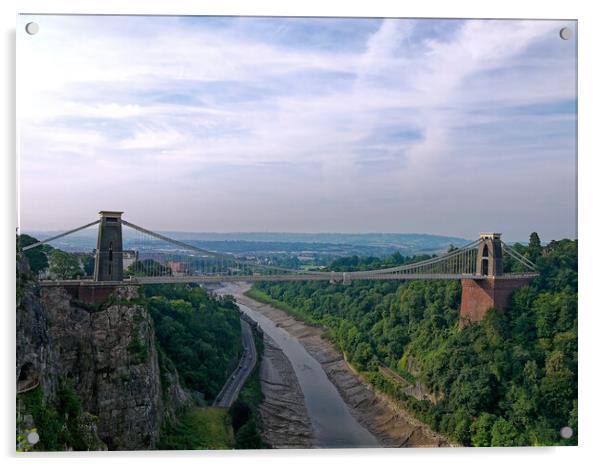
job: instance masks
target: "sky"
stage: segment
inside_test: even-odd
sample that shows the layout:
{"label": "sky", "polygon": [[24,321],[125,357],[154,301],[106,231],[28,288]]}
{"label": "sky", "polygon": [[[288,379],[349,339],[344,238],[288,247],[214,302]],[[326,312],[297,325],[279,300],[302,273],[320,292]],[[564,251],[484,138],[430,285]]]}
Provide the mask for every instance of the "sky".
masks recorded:
{"label": "sky", "polygon": [[[20,227],[24,230],[66,230],[95,220],[99,210],[121,210],[127,220],[148,228],[171,231],[373,232],[427,233],[476,238],[480,232],[498,231],[508,240],[524,240],[534,230],[545,240],[576,237],[576,23],[567,21],[198,17],[40,16],[20,16],[17,37],[17,112]],[[36,35],[27,35],[23,27],[32,20],[41,27]],[[560,28],[569,26],[574,32],[571,40],[560,39]]]}

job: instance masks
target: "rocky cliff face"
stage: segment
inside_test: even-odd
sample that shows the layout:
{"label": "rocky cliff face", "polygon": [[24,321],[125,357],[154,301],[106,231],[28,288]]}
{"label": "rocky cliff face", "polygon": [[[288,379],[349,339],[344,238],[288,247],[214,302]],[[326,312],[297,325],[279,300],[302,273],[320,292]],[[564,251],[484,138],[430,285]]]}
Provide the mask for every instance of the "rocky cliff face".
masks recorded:
{"label": "rocky cliff face", "polygon": [[160,366],[151,317],[138,298],[138,288],[130,286],[118,287],[108,302],[100,306],[89,306],[76,300],[62,287],[39,287],[34,281],[22,286],[22,297],[17,314],[17,377],[23,380],[33,374],[38,377],[46,395],[51,397],[59,380],[69,380],[81,399],[84,410],[96,416],[97,434],[108,448],[117,450],[153,448],[158,440],[161,427],[166,418],[173,417],[177,410],[190,402],[190,398],[180,385],[176,370],[164,361]]}
{"label": "rocky cliff face", "polygon": [[17,301],[16,324],[16,374],[19,390],[40,382],[46,398],[56,391],[54,381],[50,376],[51,370],[51,354],[47,315],[41,302],[39,288],[30,276],[30,270],[25,260],[17,261]]}

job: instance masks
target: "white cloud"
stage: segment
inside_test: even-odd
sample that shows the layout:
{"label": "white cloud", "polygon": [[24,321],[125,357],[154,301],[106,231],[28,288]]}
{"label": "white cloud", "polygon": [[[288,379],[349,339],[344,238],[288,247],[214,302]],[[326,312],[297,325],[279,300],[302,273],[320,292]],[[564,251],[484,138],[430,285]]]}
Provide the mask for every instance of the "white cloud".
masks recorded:
{"label": "white cloud", "polygon": [[136,131],[132,137],[120,142],[119,147],[123,149],[164,149],[179,145],[189,140],[184,135],[172,128],[163,129],[157,128],[142,127]]}
{"label": "white cloud", "polygon": [[[284,230],[293,217],[306,216],[306,229],[336,228],[324,220],[333,204],[342,212],[352,212],[338,229],[364,229],[361,218],[372,218],[371,229],[399,230],[392,215],[373,219],[376,204],[390,198],[400,216],[417,215],[416,229],[434,228],[427,214],[419,215],[419,209],[434,209],[433,218],[451,205],[444,197],[461,183],[465,167],[472,166],[475,190],[492,183],[483,163],[498,165],[499,179],[492,184],[503,186],[503,177],[514,175],[503,152],[532,149],[524,157],[554,158],[559,144],[529,141],[511,140],[482,154],[495,136],[520,119],[521,128],[542,131],[562,124],[564,116],[536,117],[502,112],[518,105],[546,104],[574,98],[574,70],[565,62],[573,57],[552,44],[560,24],[547,21],[465,21],[453,34],[420,36],[422,21],[384,20],[361,49],[336,52],[336,48],[284,43],[278,39],[285,31],[253,38],[237,27],[206,28],[200,18],[197,27],[182,27],[171,20],[151,24],[136,23],[137,33],[126,31],[127,18],[105,20],[44,17],[43,35],[19,37],[19,120],[24,198],[22,219],[38,227],[49,221],[50,206],[70,203],[75,217],[89,210],[89,195],[72,197],[71,191],[87,187],[88,193],[101,193],[108,182],[124,186],[113,202],[122,202],[128,187],[155,184],[153,194],[163,200],[153,206],[166,212],[186,200],[186,207],[193,210],[215,190],[232,201],[223,206],[232,218],[241,213],[235,203],[260,205],[267,196],[283,204],[270,210],[287,214],[267,216],[268,228]],[[47,180],[67,170],[71,174],[62,187],[45,193],[43,201],[30,202]],[[309,208],[285,206],[301,198]],[[460,217],[449,233],[463,233]],[[515,192],[524,194],[529,188],[525,181]],[[413,134],[405,139],[391,136],[395,132]],[[219,229],[219,225],[199,224],[198,228]],[[416,204],[416,212],[405,203],[409,198]],[[518,231],[518,217],[508,223]],[[254,228],[242,220],[238,229]],[[479,137],[466,137],[474,127]],[[70,167],[61,166],[67,153]],[[433,207],[429,199],[444,199]]]}

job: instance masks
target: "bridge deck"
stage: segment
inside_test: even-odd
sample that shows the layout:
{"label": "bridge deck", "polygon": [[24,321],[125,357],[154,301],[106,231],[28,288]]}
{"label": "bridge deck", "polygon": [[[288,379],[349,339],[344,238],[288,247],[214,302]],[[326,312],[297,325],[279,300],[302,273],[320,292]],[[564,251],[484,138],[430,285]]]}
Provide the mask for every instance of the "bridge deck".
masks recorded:
{"label": "bridge deck", "polygon": [[[98,244],[101,244],[101,232],[111,230],[120,245],[122,240],[122,225],[134,230],[144,240],[152,241],[153,247],[140,249],[148,256],[143,258],[138,255],[140,250],[135,251],[134,261],[124,270],[124,252],[121,247],[117,250],[99,248],[95,256],[95,279],[43,281],[43,286],[87,285],[110,286],[128,284],[145,284],[245,282],[270,281],[327,281],[347,283],[354,280],[458,280],[463,279],[482,280],[488,278],[499,280],[529,278],[537,276],[536,265],[530,260],[502,242],[500,233],[482,233],[478,239],[439,256],[432,256],[424,260],[373,270],[359,270],[347,272],[305,271],[261,263],[256,259],[208,250],[152,231],[131,223],[121,217],[121,212],[111,212],[101,211],[101,219],[83,226],[25,247],[24,251],[57,239],[85,228],[99,224]],[[525,273],[503,274],[502,258],[505,254],[524,267]],[[131,276],[122,281],[122,272]],[[106,269],[112,273],[99,273]]]}
{"label": "bridge deck", "polygon": [[214,275],[180,276],[132,277],[122,281],[106,282],[98,282],[91,279],[55,280],[44,280],[40,282],[42,286],[89,285],[129,285],[193,283],[247,282],[268,281],[327,281],[344,282],[356,280],[451,280],[467,279],[480,280],[491,278],[498,280],[522,278],[532,278],[539,275],[535,272],[505,274],[492,277],[484,275],[470,274],[380,274],[372,272],[365,275],[354,275],[362,272],[336,272],[332,273],[311,274],[307,273],[302,274],[246,275]]}

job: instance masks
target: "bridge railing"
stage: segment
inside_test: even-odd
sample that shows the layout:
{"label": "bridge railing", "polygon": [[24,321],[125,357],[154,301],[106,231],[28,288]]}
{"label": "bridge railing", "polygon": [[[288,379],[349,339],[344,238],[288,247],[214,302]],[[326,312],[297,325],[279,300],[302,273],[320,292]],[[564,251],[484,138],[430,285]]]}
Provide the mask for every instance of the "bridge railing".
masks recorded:
{"label": "bridge railing", "polygon": [[[207,281],[223,279],[236,280],[260,280],[262,276],[267,280],[326,280],[347,282],[352,280],[383,279],[414,279],[484,277],[477,274],[477,258],[483,239],[479,239],[439,256],[433,257],[419,262],[378,269],[341,272],[291,269],[274,264],[262,262],[256,258],[252,258],[214,251],[178,240],[136,225],[121,218],[121,225],[132,230],[135,233],[124,240],[124,251],[95,251],[95,258],[113,258],[123,265],[124,271],[123,278],[148,282],[160,279],[166,282],[174,282],[186,277],[202,280],[197,277],[206,277]],[[503,253],[520,263],[526,274],[536,273],[535,264],[506,244],[502,243]],[[22,250],[28,250],[98,224],[98,220],[28,246]]]}

